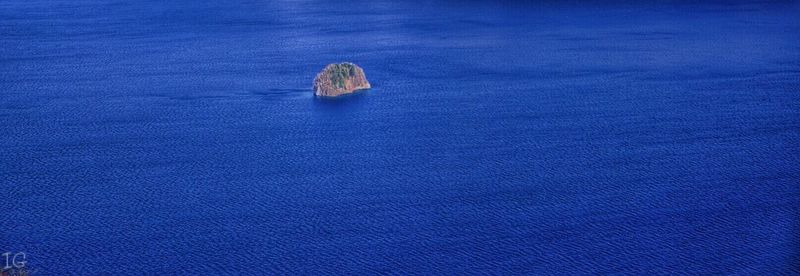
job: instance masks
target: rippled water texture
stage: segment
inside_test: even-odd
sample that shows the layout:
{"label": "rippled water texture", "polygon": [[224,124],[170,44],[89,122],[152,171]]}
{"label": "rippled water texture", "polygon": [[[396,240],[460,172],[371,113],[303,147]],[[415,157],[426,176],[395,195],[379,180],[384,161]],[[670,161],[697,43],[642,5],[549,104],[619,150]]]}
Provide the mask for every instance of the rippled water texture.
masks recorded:
{"label": "rippled water texture", "polygon": [[[70,1],[3,0],[0,9],[0,251],[27,252],[28,267],[43,274],[297,274],[342,273],[457,274],[472,273],[800,274],[800,6],[797,2],[679,2],[665,3],[590,2],[436,1],[430,3],[381,1]],[[314,99],[311,80],[327,63],[351,61],[363,67],[374,89],[336,100]]]}

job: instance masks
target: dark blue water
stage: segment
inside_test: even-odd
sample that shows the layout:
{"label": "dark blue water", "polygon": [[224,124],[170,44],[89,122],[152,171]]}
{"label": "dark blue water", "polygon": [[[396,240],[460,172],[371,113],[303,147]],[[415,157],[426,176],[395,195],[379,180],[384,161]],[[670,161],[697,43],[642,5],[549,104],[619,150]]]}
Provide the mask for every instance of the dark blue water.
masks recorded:
{"label": "dark blue water", "polygon": [[[674,2],[652,3],[436,1],[430,3],[381,1],[120,1],[0,1],[0,252],[26,252],[28,268],[43,275],[72,274],[375,274],[528,274],[667,274],[800,274],[800,5],[796,2]],[[311,79],[326,63],[352,61],[363,67],[374,89],[334,101],[313,98]]]}

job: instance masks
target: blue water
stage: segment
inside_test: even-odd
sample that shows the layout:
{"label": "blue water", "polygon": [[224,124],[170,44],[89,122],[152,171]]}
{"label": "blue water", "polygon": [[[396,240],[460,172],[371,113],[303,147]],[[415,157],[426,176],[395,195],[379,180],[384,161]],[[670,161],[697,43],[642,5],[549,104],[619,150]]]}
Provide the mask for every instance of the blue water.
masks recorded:
{"label": "blue water", "polygon": [[[0,252],[26,252],[28,269],[43,275],[92,274],[503,274],[800,274],[800,2],[630,2],[398,1],[71,1],[3,0],[0,9]],[[374,89],[336,100],[314,99],[311,80],[327,63],[349,61],[362,65]]]}

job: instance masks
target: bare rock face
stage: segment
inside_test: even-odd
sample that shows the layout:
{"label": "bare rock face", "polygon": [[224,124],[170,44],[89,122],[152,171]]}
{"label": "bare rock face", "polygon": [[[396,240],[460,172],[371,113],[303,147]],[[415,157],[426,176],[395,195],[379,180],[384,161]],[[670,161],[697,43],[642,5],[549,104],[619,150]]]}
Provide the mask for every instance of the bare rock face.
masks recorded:
{"label": "bare rock face", "polygon": [[316,96],[333,97],[351,93],[357,90],[372,88],[364,75],[363,69],[353,63],[345,62],[346,63],[331,64],[327,65],[315,78],[313,87]]}

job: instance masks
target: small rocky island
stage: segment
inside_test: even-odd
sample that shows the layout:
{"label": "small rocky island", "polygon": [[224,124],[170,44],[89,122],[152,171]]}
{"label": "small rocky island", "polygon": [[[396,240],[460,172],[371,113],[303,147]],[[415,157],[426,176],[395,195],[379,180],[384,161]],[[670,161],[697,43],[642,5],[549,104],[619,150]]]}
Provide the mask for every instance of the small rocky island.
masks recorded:
{"label": "small rocky island", "polygon": [[331,64],[327,65],[316,77],[314,81],[313,87],[316,96],[333,97],[351,93],[357,90],[372,88],[364,75],[363,69],[353,63],[345,62],[346,63]]}

